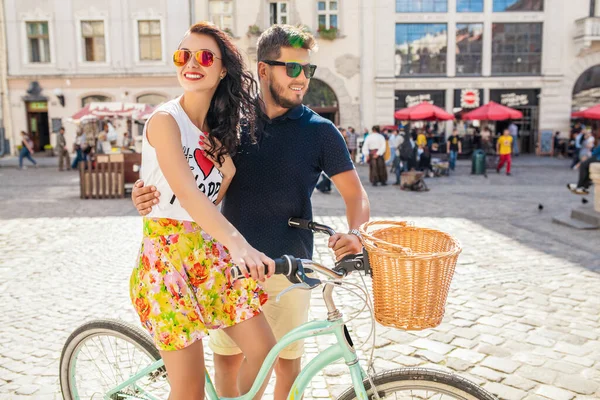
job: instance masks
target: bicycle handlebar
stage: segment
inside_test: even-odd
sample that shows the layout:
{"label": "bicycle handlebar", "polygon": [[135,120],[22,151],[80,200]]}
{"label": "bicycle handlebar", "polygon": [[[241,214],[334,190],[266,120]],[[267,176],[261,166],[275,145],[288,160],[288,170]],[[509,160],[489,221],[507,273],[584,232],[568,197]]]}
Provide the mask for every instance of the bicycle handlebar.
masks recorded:
{"label": "bicycle handlebar", "polygon": [[[317,286],[321,281],[307,276],[306,273],[317,272],[326,276],[332,279],[339,279],[344,277],[353,271],[363,271],[367,274],[370,274],[370,268],[368,256],[364,248],[362,254],[351,254],[346,256],[336,263],[335,269],[331,269],[311,260],[305,260],[297,259],[292,256],[285,255],[280,258],[275,259],[275,274],[286,276],[291,283],[299,283],[303,282],[308,284],[312,287]],[[325,233],[331,236],[337,233],[331,227],[308,220],[297,218],[290,218],[287,224],[291,227]],[[238,266],[231,267],[231,275],[233,281],[244,277]]]}

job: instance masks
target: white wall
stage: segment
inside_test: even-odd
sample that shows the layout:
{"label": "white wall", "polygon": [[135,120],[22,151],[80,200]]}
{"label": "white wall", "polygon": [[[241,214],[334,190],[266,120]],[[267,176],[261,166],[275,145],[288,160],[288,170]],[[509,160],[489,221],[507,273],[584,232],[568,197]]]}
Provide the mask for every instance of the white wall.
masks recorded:
{"label": "white wall", "polygon": [[[9,62],[9,74],[13,76],[34,75],[95,75],[118,74],[130,75],[171,73],[170,53],[177,45],[189,24],[189,9],[187,0],[107,0],[103,2],[86,0],[5,0]],[[140,62],[138,52],[137,23],[139,19],[156,19],[161,21],[162,46],[162,60]],[[105,30],[106,62],[84,62],[83,47],[81,36],[81,19],[103,20]],[[51,53],[51,63],[29,63],[25,26],[25,21],[48,21]]]}
{"label": "white wall", "polygon": [[[360,98],[361,94],[360,53],[361,48],[360,37],[361,2],[368,0],[339,0],[338,22],[341,34],[338,39],[331,41],[317,38],[319,50],[311,56],[311,61],[318,66],[315,78],[320,79],[329,84],[336,94],[340,108],[340,124],[346,126],[351,125],[356,127],[360,126]],[[250,25],[258,24],[262,31],[268,28],[269,12],[267,0],[236,0],[234,4],[235,43],[247,57],[247,61],[251,70],[256,72],[256,36],[248,37],[247,32]],[[317,0],[289,0],[288,5],[289,24],[302,24],[308,26],[314,34],[317,30]],[[208,5],[208,0],[195,0],[195,21],[209,20]],[[351,65],[357,65],[356,72],[352,73]]]}

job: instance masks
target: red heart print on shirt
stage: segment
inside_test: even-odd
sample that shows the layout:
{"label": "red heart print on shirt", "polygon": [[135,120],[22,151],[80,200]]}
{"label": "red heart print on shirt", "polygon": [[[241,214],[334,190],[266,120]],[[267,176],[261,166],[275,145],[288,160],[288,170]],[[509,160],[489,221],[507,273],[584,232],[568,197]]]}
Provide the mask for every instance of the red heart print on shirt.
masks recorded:
{"label": "red heart print on shirt", "polygon": [[212,171],[214,167],[213,162],[204,155],[203,150],[199,149],[195,149],[194,154],[194,158],[199,168],[202,172],[204,176],[204,179],[208,178]]}

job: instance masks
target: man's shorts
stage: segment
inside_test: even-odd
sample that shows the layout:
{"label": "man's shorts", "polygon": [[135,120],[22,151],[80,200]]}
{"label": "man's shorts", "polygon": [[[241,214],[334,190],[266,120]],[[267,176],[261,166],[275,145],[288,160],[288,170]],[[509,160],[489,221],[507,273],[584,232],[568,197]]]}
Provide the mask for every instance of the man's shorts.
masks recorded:
{"label": "man's shorts", "polygon": [[[278,341],[286,334],[293,329],[307,322],[311,292],[305,290],[295,289],[287,293],[281,298],[278,304],[276,298],[279,293],[291,285],[292,285],[284,275],[275,275],[261,284],[269,296],[269,300],[262,306],[262,311],[266,317],[272,329],[275,336]],[[226,356],[240,354],[241,350],[236,345],[234,341],[225,333],[221,330],[211,330],[210,334],[209,347],[217,354]],[[304,352],[304,341],[297,341],[285,348],[279,355],[281,358],[293,360],[301,357]]]}

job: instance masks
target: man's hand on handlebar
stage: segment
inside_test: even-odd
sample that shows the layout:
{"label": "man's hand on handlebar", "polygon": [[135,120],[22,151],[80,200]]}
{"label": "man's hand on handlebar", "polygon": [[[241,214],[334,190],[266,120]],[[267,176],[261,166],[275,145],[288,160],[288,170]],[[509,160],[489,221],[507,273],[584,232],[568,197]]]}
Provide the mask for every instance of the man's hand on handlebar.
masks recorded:
{"label": "man's hand on handlebar", "polygon": [[345,234],[337,233],[329,238],[328,246],[334,251],[337,261],[350,254],[355,254],[362,253],[363,246],[360,240],[356,235],[352,234]]}

